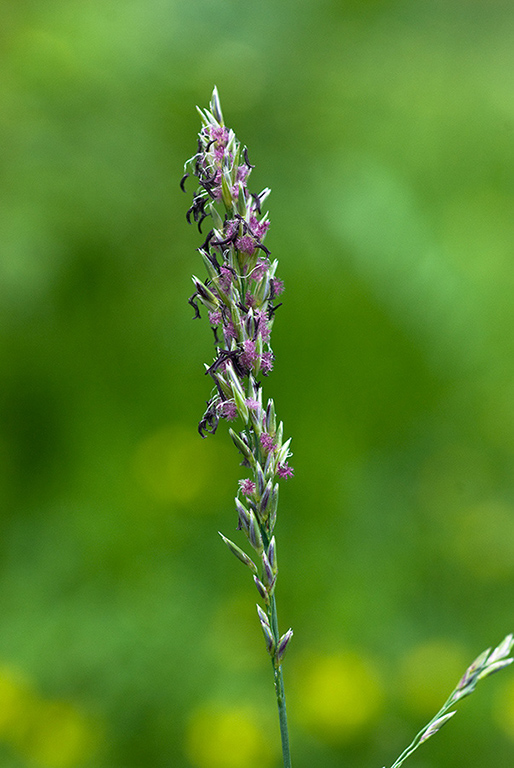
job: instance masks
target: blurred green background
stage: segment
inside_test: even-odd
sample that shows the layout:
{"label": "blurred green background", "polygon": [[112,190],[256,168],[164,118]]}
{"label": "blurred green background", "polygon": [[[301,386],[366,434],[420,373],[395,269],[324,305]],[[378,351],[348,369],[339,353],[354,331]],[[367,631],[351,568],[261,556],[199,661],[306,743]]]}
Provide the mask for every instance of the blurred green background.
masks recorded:
{"label": "blurred green background", "polygon": [[[192,322],[190,274],[203,274],[196,248],[203,238],[184,221],[190,198],[178,190],[184,160],[194,154],[199,123],[194,104],[206,106],[216,82],[227,118],[256,164],[250,188],[272,187],[269,245],[287,289],[274,328],[275,371],[264,385],[293,439],[295,478],[283,484],[277,536],[281,571],[277,596],[282,627],[296,629],[285,670],[295,768],[387,766],[435,711],[475,656],[514,628],[514,400],[513,396],[514,8],[510,0],[111,0],[7,0],[0,6],[0,377],[0,765],[13,768],[278,768],[280,761],[271,674],[255,612],[256,593],[246,572],[224,548],[216,532],[237,536],[232,498],[242,471],[223,424],[215,437],[202,441],[195,430],[210,389],[202,367],[213,358],[212,335],[206,323]],[[507,671],[481,685],[451,725],[410,759],[411,768],[511,767],[514,753],[514,675]]]}

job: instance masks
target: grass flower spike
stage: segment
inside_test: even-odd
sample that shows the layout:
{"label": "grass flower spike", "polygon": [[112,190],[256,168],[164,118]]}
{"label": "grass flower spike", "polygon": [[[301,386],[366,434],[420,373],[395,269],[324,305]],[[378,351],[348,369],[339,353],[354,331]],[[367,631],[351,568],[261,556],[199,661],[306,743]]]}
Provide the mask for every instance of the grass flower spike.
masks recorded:
{"label": "grass flower spike", "polygon": [[290,768],[291,764],[281,663],[293,633],[290,628],[283,636],[279,633],[275,597],[278,569],[274,530],[278,512],[279,480],[293,476],[293,468],[288,464],[290,440],[283,440],[283,424],[277,421],[273,399],[264,404],[261,379],[272,371],[274,356],[269,340],[283,284],[276,276],[277,264],[264,244],[269,225],[268,213],[263,213],[263,205],[270,192],[267,187],[259,193],[249,192],[248,183],[252,168],[246,147],[242,147],[232,130],[225,126],[217,90],[214,89],[209,110],[198,109],[202,122],[196,154],[186,163],[181,188],[191,174],[196,177],[198,186],[187,214],[187,221],[196,223],[201,233],[203,221],[209,218],[211,226],[199,251],[208,276],[203,280],[193,276],[195,290],[189,301],[198,319],[204,310],[214,335],[215,361],[204,367],[213,384],[207,407],[198,427],[201,437],[215,433],[221,420],[239,423],[237,429],[228,429],[249,476],[240,480],[235,503],[239,530],[244,534],[253,553],[252,558],[234,542],[220,534],[230,551],[251,570],[262,605],[257,606],[258,617],[264,636],[266,648],[271,658],[278,706],[284,766]]}
{"label": "grass flower spike", "polygon": [[399,768],[407,758],[415,752],[419,746],[440,730],[444,724],[456,714],[456,710],[450,711],[457,703],[461,699],[471,694],[475,689],[478,682],[488,676],[510,665],[514,659],[509,656],[514,644],[514,636],[510,633],[493,651],[489,648],[478,656],[476,660],[470,665],[454,690],[441,708],[428,724],[424,726],[409,745],[393,764],[390,768]]}

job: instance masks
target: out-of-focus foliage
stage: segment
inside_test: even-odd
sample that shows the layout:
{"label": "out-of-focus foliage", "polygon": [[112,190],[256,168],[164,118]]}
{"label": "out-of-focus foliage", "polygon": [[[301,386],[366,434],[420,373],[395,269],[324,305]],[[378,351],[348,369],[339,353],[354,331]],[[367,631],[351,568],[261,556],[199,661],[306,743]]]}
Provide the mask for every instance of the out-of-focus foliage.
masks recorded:
{"label": "out-of-focus foliage", "polygon": [[[212,335],[187,306],[201,236],[184,222],[189,199],[178,188],[183,162],[194,153],[199,120],[193,106],[205,106],[216,82],[228,121],[249,149],[255,189],[272,186],[269,244],[287,288],[274,328],[275,371],[264,384],[293,438],[295,477],[283,486],[277,535],[280,567],[279,612],[283,627],[296,629],[285,667],[294,762],[297,768],[388,765],[443,701],[474,656],[512,630],[514,574],[514,334],[514,80],[514,8],[509,0],[262,0],[256,4],[237,0],[11,0],[0,7],[0,503],[0,761],[14,768],[276,768],[280,760],[271,676],[255,612],[256,593],[244,569],[228,555],[215,531],[236,537],[232,498],[241,470],[225,429],[203,442],[195,431],[210,389],[201,365],[212,360]],[[514,753],[514,680],[509,669],[462,704],[460,716],[411,760],[413,768],[511,767]]]}

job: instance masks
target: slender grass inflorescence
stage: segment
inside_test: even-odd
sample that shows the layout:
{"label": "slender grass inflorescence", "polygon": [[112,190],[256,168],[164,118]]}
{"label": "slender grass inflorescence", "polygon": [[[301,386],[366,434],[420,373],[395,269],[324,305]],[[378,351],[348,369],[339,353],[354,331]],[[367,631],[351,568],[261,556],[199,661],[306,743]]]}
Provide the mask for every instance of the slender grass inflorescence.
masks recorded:
{"label": "slender grass inflorescence", "polygon": [[472,693],[480,680],[510,665],[514,659],[509,656],[514,644],[514,636],[510,633],[494,650],[488,649],[479,655],[466,671],[456,687],[439,711],[418,733],[410,744],[401,754],[390,768],[399,768],[407,758],[415,752],[419,746],[440,730],[444,724],[456,714],[456,710],[450,711],[459,701]]}
{"label": "slender grass inflorescence", "polygon": [[182,188],[191,172],[198,180],[198,186],[187,214],[188,221],[195,220],[201,233],[202,222],[210,215],[213,225],[199,250],[208,276],[204,282],[193,276],[195,291],[189,300],[198,318],[203,305],[214,334],[216,353],[214,362],[205,368],[213,383],[212,393],[199,426],[200,436],[215,432],[221,419],[242,421],[242,429],[229,429],[230,435],[250,476],[240,480],[238,494],[235,499],[239,530],[244,533],[254,553],[252,558],[234,542],[220,534],[230,551],[250,569],[263,606],[257,605],[257,613],[273,668],[285,768],[291,766],[281,663],[293,633],[291,629],[280,636],[274,595],[277,579],[277,550],[274,532],[277,515],[280,478],[286,479],[294,474],[288,463],[290,440],[283,440],[283,423],[277,421],[273,399],[264,404],[260,377],[269,375],[275,360],[269,340],[277,307],[276,300],[283,290],[283,284],[276,276],[277,260],[271,260],[269,251],[263,243],[269,226],[268,214],[262,212],[262,206],[271,191],[267,188],[258,194],[250,192],[247,185],[252,168],[246,147],[242,147],[232,130],[225,127],[218,94],[214,88],[209,110],[198,109],[202,120],[197,153],[186,162]]}

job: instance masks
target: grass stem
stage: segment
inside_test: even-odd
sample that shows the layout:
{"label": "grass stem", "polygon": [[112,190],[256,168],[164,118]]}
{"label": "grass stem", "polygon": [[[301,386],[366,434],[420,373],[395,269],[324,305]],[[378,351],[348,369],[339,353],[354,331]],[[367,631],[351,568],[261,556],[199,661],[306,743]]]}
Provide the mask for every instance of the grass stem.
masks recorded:
{"label": "grass stem", "polygon": [[[283,759],[284,768],[291,768],[292,764],[290,751],[287,718],[285,694],[283,677],[281,665],[277,663],[275,658],[272,658],[273,671],[274,675],[274,683],[278,707]],[[277,644],[279,636],[278,627],[278,622],[275,596],[273,595],[271,599],[271,628]]]}

